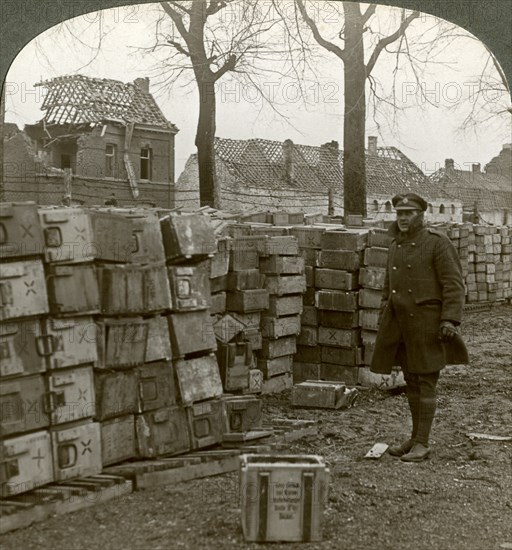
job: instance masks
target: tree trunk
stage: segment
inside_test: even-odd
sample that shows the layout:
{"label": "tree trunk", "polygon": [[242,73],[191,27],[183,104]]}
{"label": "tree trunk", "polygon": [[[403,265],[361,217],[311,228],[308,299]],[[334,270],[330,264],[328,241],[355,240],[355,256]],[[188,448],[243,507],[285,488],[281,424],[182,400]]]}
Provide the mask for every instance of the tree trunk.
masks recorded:
{"label": "tree trunk", "polygon": [[344,180],[344,214],[359,214],[366,217],[367,213],[366,196],[365,133],[365,121],[366,113],[365,94],[366,72],[364,58],[363,23],[359,3],[343,3],[345,12],[345,46],[346,58],[344,62],[344,95],[345,99],[344,122],[343,162]]}
{"label": "tree trunk", "polygon": [[197,148],[199,173],[200,206],[209,206],[220,209],[221,205],[220,196],[220,189],[218,189],[216,174],[214,141],[216,128],[216,104],[214,82],[209,80],[198,81],[199,95],[199,116],[195,144]]}

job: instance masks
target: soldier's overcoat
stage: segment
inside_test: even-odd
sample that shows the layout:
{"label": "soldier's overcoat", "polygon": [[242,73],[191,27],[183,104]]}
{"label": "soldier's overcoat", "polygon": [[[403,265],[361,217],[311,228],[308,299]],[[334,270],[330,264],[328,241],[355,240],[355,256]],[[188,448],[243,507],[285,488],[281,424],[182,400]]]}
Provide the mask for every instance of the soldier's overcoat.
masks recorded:
{"label": "soldier's overcoat", "polygon": [[389,231],[394,237],[389,250],[385,287],[383,291],[383,311],[375,346],[371,367],[372,372],[387,374],[391,372],[393,365],[399,365],[414,373],[427,373],[441,370],[447,364],[463,364],[468,362],[467,350],[459,334],[450,343],[444,344],[438,338],[439,327],[442,320],[452,321],[455,325],[460,325],[464,302],[464,290],[461,266],[456,249],[447,236],[440,232],[424,226],[421,215],[412,224],[409,232],[401,234],[395,221]]}

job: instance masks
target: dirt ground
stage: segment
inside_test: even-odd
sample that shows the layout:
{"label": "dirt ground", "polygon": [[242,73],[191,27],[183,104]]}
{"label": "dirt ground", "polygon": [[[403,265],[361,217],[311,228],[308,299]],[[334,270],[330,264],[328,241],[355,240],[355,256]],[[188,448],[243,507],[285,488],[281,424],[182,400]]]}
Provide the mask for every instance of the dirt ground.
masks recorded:
{"label": "dirt ground", "polygon": [[393,443],[408,435],[409,427],[405,394],[394,395],[375,389],[363,391],[353,408],[345,411],[301,410],[289,407],[289,392],[265,398],[264,409],[267,418],[282,417],[316,419],[321,422],[318,436],[302,439],[291,444],[289,452],[321,455],[328,461],[331,471],[328,501],[324,515],[324,537],[321,543],[258,544],[245,542],[240,525],[240,508],[238,496],[238,474],[234,473],[133,493],[83,511],[58,517],[3,536],[0,540],[2,550],[78,549],[99,548],[103,550],[134,549],[172,550],[177,549],[285,548],[322,549],[462,549],[467,550],[512,549],[512,443],[470,439],[466,434],[472,432],[512,436],[512,306],[498,306],[489,311],[466,314],[462,331],[470,351],[470,366],[449,366],[442,375],[439,387],[439,409],[432,436],[433,457],[421,464],[407,464],[386,454],[379,460],[364,460],[363,456],[375,442]]}

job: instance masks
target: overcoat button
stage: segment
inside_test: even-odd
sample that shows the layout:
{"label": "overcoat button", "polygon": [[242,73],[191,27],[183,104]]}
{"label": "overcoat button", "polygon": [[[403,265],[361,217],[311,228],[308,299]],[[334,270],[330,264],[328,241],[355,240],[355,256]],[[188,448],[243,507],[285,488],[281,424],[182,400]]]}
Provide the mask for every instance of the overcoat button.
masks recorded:
{"label": "overcoat button", "polygon": [[401,245],[397,245],[397,248],[401,248]]}
{"label": "overcoat button", "polygon": [[409,314],[410,317],[414,317],[414,314],[412,313]]}
{"label": "overcoat button", "polygon": [[392,293],[395,294],[396,294],[396,290],[392,290]]}
{"label": "overcoat button", "polygon": [[416,246],[416,242],[415,244],[413,241],[412,246]]}
{"label": "overcoat button", "polygon": [[392,269],[394,270],[397,270],[397,267],[395,266],[394,265]]}
{"label": "overcoat button", "polygon": [[408,268],[410,269],[411,268],[411,264],[408,264],[407,267]]}
{"label": "overcoat button", "polygon": [[412,289],[408,289],[408,293],[412,293]]}

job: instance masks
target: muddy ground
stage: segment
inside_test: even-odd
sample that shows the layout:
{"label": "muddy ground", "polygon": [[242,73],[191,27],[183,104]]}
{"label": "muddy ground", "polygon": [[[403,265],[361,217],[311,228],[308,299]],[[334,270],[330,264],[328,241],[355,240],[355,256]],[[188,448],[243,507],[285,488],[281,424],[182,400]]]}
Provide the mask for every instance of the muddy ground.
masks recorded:
{"label": "muddy ground", "polygon": [[2,550],[63,549],[163,549],[300,548],[305,549],[462,549],[467,550],[512,549],[512,443],[470,439],[466,434],[474,432],[498,435],[512,435],[512,306],[499,306],[489,311],[467,314],[462,328],[470,351],[470,366],[451,366],[443,372],[439,387],[439,409],[432,436],[433,457],[421,464],[406,464],[386,454],[378,461],[364,460],[363,456],[375,442],[395,443],[408,434],[409,427],[405,394],[394,395],[375,389],[362,392],[353,408],[345,411],[297,410],[289,406],[289,392],[265,398],[264,409],[267,418],[282,417],[316,419],[321,422],[318,436],[305,438],[290,445],[289,452],[321,455],[330,463],[331,473],[328,500],[324,515],[324,539],[321,543],[258,544],[245,542],[240,525],[240,508],[238,496],[238,475],[234,473],[134,493],[77,513],[60,516],[4,536],[0,540]]}

